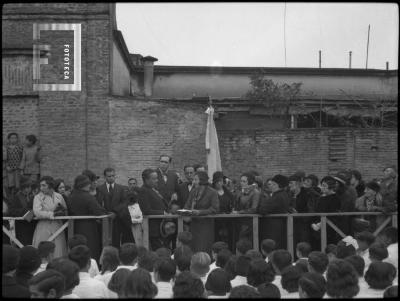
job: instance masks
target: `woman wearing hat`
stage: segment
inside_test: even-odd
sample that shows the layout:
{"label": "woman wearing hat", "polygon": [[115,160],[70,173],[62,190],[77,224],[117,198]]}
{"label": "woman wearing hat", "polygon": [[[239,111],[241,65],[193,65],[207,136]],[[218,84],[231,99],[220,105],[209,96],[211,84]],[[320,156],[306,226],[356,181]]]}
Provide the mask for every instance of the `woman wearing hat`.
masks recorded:
{"label": "woman wearing hat", "polygon": [[[74,188],[69,198],[68,207],[71,216],[97,216],[106,214],[106,210],[102,207],[99,204],[94,196],[90,194],[90,190],[92,182],[86,175],[78,175],[74,181]],[[84,235],[87,239],[87,245],[91,251],[91,257],[97,260],[100,258],[101,246],[100,237],[96,220],[92,219],[86,220],[74,220],[74,234],[79,234]]]}
{"label": "woman wearing hat", "polygon": [[[184,207],[186,209],[192,210],[193,216],[216,214],[219,210],[219,203],[218,194],[214,189],[209,186],[207,173],[204,171],[197,171],[193,181],[195,186],[191,191]],[[209,253],[211,252],[211,246],[214,241],[214,219],[210,218],[202,218],[196,219],[194,216],[191,220],[191,232],[193,236],[192,243],[193,241],[193,251],[196,252],[201,251]]]}
{"label": "woman wearing hat", "polygon": [[[54,191],[55,187],[55,183],[53,178],[49,176],[45,176],[40,179],[40,192],[34,197],[33,206],[33,212],[36,217],[40,219],[34,232],[32,245],[37,248],[40,242],[48,240],[64,223],[60,220],[54,220],[54,217],[59,216],[67,215],[67,207],[63,198],[60,194]],[[65,233],[61,232],[53,241],[55,245],[54,257],[61,257],[67,255],[67,248],[66,244]]]}
{"label": "woman wearing hat", "polygon": [[[224,182],[225,177],[221,171],[216,171],[213,175],[212,187],[217,191],[219,200],[219,213],[223,214],[227,214],[231,213],[233,208],[234,198],[233,194],[225,187]],[[227,243],[231,249],[234,245],[233,234],[233,230],[234,220],[223,218],[215,219],[215,231],[216,241],[223,241]]]}
{"label": "woman wearing hat", "polygon": [[[269,189],[271,190],[272,194],[270,198],[261,198],[258,211],[261,215],[270,214],[289,213],[289,208],[290,198],[285,189],[288,185],[288,178],[282,175],[275,175],[269,182]],[[278,248],[286,248],[286,219],[281,217],[275,218],[266,217],[260,219],[260,232],[261,240],[266,238],[273,239],[277,244]]]}

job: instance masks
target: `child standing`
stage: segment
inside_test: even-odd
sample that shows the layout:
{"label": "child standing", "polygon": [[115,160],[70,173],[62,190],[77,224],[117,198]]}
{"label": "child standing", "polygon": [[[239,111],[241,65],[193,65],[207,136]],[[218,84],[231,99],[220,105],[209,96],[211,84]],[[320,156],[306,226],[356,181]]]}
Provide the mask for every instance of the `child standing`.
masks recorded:
{"label": "child standing", "polygon": [[132,224],[131,226],[131,230],[137,246],[142,246],[143,244],[143,230],[142,226],[143,216],[142,212],[139,206],[136,194],[132,193],[128,194],[129,205],[128,203],[128,208],[130,215]]}
{"label": "child standing", "polygon": [[19,187],[20,177],[20,165],[23,153],[23,146],[19,144],[18,137],[18,133],[11,133],[7,135],[8,143],[6,147],[6,167],[8,183],[8,188],[11,195],[13,196]]}

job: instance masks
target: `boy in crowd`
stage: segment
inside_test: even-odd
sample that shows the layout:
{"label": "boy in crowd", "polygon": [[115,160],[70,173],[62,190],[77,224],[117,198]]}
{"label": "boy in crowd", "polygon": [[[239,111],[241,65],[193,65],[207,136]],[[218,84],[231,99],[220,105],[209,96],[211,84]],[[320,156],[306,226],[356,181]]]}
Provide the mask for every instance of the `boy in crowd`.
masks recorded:
{"label": "boy in crowd", "polygon": [[374,243],[375,239],[375,237],[371,232],[367,231],[361,231],[363,232],[356,233],[355,236],[358,245],[358,249],[356,250],[357,254],[361,256],[364,260],[365,266],[369,266],[370,262],[369,255],[369,247]]}
{"label": "boy in crowd", "polygon": [[54,257],[55,244],[53,242],[47,241],[43,241],[39,243],[38,249],[39,255],[41,259],[41,264],[39,268],[36,272],[35,275],[45,270],[46,270],[47,265]]}
{"label": "boy in crowd", "polygon": [[190,272],[192,273],[201,279],[203,283],[203,285],[205,285],[210,269],[211,260],[208,254],[204,252],[197,252],[192,256],[190,266]]}
{"label": "boy in crowd", "polygon": [[377,262],[377,261],[381,262],[385,259],[388,258],[388,251],[386,247],[383,243],[376,242],[371,245],[369,249],[369,258],[371,263],[373,262]]}
{"label": "boy in crowd", "polygon": [[247,277],[250,266],[250,260],[248,257],[244,256],[238,256],[237,261],[236,259],[235,270],[236,274],[235,279],[231,280],[231,284],[232,288],[235,287],[242,285],[247,285]]}
{"label": "boy in crowd", "polygon": [[276,247],[276,244],[274,240],[270,239],[264,239],[261,244],[261,252],[265,258],[265,261],[268,263],[272,254]]}
{"label": "boy in crowd", "polygon": [[176,266],[175,262],[171,259],[164,258],[164,259],[159,260],[155,266],[154,278],[158,289],[158,292],[155,298],[172,298],[173,294],[172,287],[172,281],[176,274]]}
{"label": "boy in crowd", "polygon": [[247,251],[252,249],[252,243],[247,239],[240,239],[236,244],[236,255],[239,256],[243,256],[245,255]]}
{"label": "boy in crowd", "polygon": [[[68,246],[69,250],[71,250],[76,246],[80,245],[84,245],[87,246],[87,240],[85,236],[80,234],[77,234],[68,239]],[[89,273],[90,277],[94,278],[95,276],[99,275],[100,272],[99,271],[98,265],[95,259],[91,258],[90,263]]]}
{"label": "boy in crowd", "polygon": [[281,283],[282,273],[284,269],[292,265],[292,257],[290,253],[286,250],[280,249],[273,252],[271,258],[271,262],[276,274],[275,279],[272,283],[276,285],[280,291],[281,295],[281,296],[286,294],[285,290],[283,288]]}
{"label": "boy in crowd", "polygon": [[102,281],[95,279],[91,278],[88,272],[91,264],[90,251],[88,247],[84,245],[78,245],[71,249],[68,255],[69,259],[76,263],[79,267],[79,285],[75,286],[73,290],[73,294],[75,294],[81,298],[98,298],[102,299],[108,297],[108,289]]}
{"label": "boy in crowd", "polygon": [[299,242],[296,247],[296,255],[298,259],[296,262],[297,263],[301,262],[302,261],[306,263],[307,263],[308,259],[308,256],[312,250],[311,251],[311,246],[309,243],[305,242]]}
{"label": "boy in crowd", "polygon": [[309,254],[308,261],[308,268],[309,272],[318,273],[325,277],[326,270],[328,266],[329,262],[328,256],[324,253],[318,251],[314,251]]}
{"label": "boy in crowd", "polygon": [[215,269],[217,268],[216,262],[218,253],[222,250],[224,249],[228,249],[228,247],[227,243],[222,241],[214,242],[211,248],[212,258],[213,261],[210,266],[210,272]]}
{"label": "boy in crowd", "polygon": [[62,297],[65,287],[65,279],[63,275],[59,272],[55,270],[46,270],[39,273],[34,276],[29,282],[29,287],[31,298],[55,299],[59,299]]}

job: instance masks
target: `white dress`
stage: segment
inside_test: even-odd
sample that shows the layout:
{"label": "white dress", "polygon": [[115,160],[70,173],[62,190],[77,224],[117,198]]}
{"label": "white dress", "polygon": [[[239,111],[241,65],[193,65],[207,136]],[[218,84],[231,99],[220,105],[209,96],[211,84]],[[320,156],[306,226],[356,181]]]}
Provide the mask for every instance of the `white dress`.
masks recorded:
{"label": "white dress", "polygon": [[[58,204],[61,204],[65,209],[67,208],[64,200],[62,196],[58,192],[53,192],[52,196],[50,196],[41,192],[34,197],[33,206],[33,212],[36,218],[43,219],[39,221],[34,232],[32,245],[37,248],[41,241],[46,241],[63,225],[63,221],[59,220],[54,220],[54,212]],[[67,246],[66,242],[65,233],[61,232],[53,241],[55,245],[54,258],[62,257],[67,255]]]}

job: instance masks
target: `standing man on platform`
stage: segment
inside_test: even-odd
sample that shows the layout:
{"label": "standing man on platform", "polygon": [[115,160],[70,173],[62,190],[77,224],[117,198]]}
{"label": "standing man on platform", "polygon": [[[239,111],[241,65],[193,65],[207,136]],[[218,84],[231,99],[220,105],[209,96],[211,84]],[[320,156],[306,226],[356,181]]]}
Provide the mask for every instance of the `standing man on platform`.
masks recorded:
{"label": "standing man on platform", "polygon": [[[140,189],[139,196],[139,205],[144,216],[145,215],[167,215],[168,208],[168,204],[161,194],[157,189],[158,185],[158,178],[157,171],[152,169],[147,169],[142,172],[143,185]],[[150,246],[151,250],[155,250],[166,245],[161,236],[160,229],[161,219],[149,219],[149,236]]]}
{"label": "standing man on platform", "polygon": [[159,167],[157,170],[158,180],[157,189],[168,203],[172,201],[175,202],[179,199],[177,194],[179,190],[178,177],[177,173],[174,171],[169,169],[172,159],[169,155],[161,155],[159,161]]}
{"label": "standing man on platform", "polygon": [[112,230],[112,245],[117,248],[119,248],[121,244],[134,241],[130,227],[130,217],[128,207],[128,202],[126,190],[123,186],[115,183],[115,170],[112,168],[106,168],[104,171],[104,175],[106,182],[102,185],[98,187],[98,191],[97,198],[100,204],[109,212],[114,212],[116,216],[113,221]]}
{"label": "standing man on platform", "polygon": [[195,175],[194,167],[191,165],[185,165],[184,168],[184,172],[186,180],[186,181],[179,185],[178,198],[177,204],[178,204],[180,208],[183,208],[187,200],[188,200],[189,194],[193,187],[193,183],[194,173]]}

